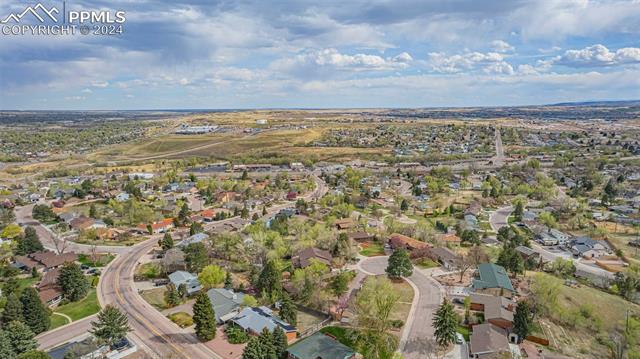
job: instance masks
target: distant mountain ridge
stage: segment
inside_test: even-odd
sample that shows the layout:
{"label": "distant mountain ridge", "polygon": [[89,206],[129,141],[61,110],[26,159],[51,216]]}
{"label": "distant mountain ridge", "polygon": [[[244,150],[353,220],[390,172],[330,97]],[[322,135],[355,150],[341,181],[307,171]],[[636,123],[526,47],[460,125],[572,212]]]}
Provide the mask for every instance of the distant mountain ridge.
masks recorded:
{"label": "distant mountain ridge", "polygon": [[640,106],[640,100],[611,100],[609,101],[592,101],[570,102],[565,102],[543,105],[546,106],[603,106],[607,107],[628,106]]}

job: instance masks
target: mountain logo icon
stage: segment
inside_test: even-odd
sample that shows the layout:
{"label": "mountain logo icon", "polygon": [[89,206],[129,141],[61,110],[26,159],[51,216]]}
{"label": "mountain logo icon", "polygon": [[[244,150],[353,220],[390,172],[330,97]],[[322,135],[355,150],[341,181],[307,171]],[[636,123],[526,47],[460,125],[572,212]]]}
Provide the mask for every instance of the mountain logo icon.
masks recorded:
{"label": "mountain logo icon", "polygon": [[7,23],[11,22],[20,23],[24,16],[30,14],[41,22],[45,22],[45,19],[48,18],[57,23],[58,21],[54,14],[56,15],[59,14],[59,10],[55,7],[51,7],[51,9],[47,9],[45,6],[39,3],[34,6],[30,6],[26,8],[20,13],[13,13],[7,16],[4,20],[0,21],[0,23]]}

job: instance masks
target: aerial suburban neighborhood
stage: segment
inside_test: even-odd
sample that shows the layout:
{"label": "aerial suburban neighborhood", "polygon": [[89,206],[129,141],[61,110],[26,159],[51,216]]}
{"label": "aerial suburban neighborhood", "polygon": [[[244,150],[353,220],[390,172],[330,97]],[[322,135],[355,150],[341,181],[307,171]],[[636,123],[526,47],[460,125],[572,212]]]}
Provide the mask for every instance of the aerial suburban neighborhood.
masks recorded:
{"label": "aerial suburban neighborhood", "polygon": [[0,2],[0,359],[640,359],[640,1],[636,0],[505,0],[203,1],[67,1],[34,3],[8,0]]}

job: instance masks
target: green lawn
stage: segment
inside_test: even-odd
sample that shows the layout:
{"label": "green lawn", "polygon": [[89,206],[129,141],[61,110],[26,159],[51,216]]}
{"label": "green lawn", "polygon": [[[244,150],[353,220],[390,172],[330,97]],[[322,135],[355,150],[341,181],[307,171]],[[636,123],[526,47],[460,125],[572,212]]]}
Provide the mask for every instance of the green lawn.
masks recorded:
{"label": "green lawn", "polygon": [[29,276],[29,277],[18,279],[18,292],[20,292],[26,288],[31,287],[37,283],[40,279],[41,278],[33,278]]}
{"label": "green lawn", "polygon": [[59,315],[53,314],[50,316],[51,320],[51,325],[49,329],[50,330],[57,328],[66,324],[68,324],[68,320],[64,317]]}
{"label": "green lawn", "polygon": [[462,326],[458,326],[457,331],[458,333],[462,334],[466,341],[468,342],[470,337],[470,329]]}
{"label": "green lawn", "polygon": [[345,345],[353,348],[354,344],[350,337],[348,333],[349,329],[342,327],[332,326],[328,326],[321,329],[320,330],[321,333],[328,334],[336,338],[336,340]]}
{"label": "green lawn", "polygon": [[419,259],[416,263],[417,266],[424,269],[435,268],[440,266],[440,264],[434,261],[427,258],[421,258],[423,259]]}
{"label": "green lawn", "polygon": [[92,260],[90,255],[82,254],[81,253],[78,257],[78,261],[82,264],[89,265],[87,266],[94,267],[102,267],[112,261],[115,257],[114,255],[110,254],[102,255],[104,254],[99,254],[95,262]]}
{"label": "green lawn", "polygon": [[373,242],[375,243],[367,243],[366,248],[363,244],[363,248],[360,252],[361,255],[369,257],[372,256],[377,256],[384,255],[384,248],[382,244]]}
{"label": "green lawn", "polygon": [[164,295],[166,291],[166,287],[160,287],[141,292],[140,294],[144,300],[157,309],[162,310],[168,308],[164,298]]}
{"label": "green lawn", "polygon": [[176,312],[178,313],[174,313],[167,316],[170,320],[182,328],[185,328],[190,326],[193,325],[193,320],[192,318],[188,313],[184,312]]}
{"label": "green lawn", "polygon": [[100,308],[97,298],[96,289],[91,289],[86,297],[78,302],[74,302],[59,306],[54,310],[67,315],[75,321],[86,317],[99,312]]}

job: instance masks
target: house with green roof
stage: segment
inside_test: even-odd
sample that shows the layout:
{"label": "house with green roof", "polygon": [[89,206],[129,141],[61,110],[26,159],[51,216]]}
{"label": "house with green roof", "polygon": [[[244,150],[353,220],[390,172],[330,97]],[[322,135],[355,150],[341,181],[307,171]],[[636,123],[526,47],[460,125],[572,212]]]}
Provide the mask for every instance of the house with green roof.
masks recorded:
{"label": "house with green roof", "polygon": [[331,337],[320,332],[318,332],[310,336],[299,341],[292,345],[287,349],[288,355],[288,359],[349,359],[362,358],[359,354],[352,349],[344,345]]}
{"label": "house with green roof", "polygon": [[515,293],[515,291],[504,267],[490,263],[485,263],[478,266],[478,277],[473,280],[472,287],[473,291],[477,293],[488,294],[496,296],[503,296],[511,299]]}

